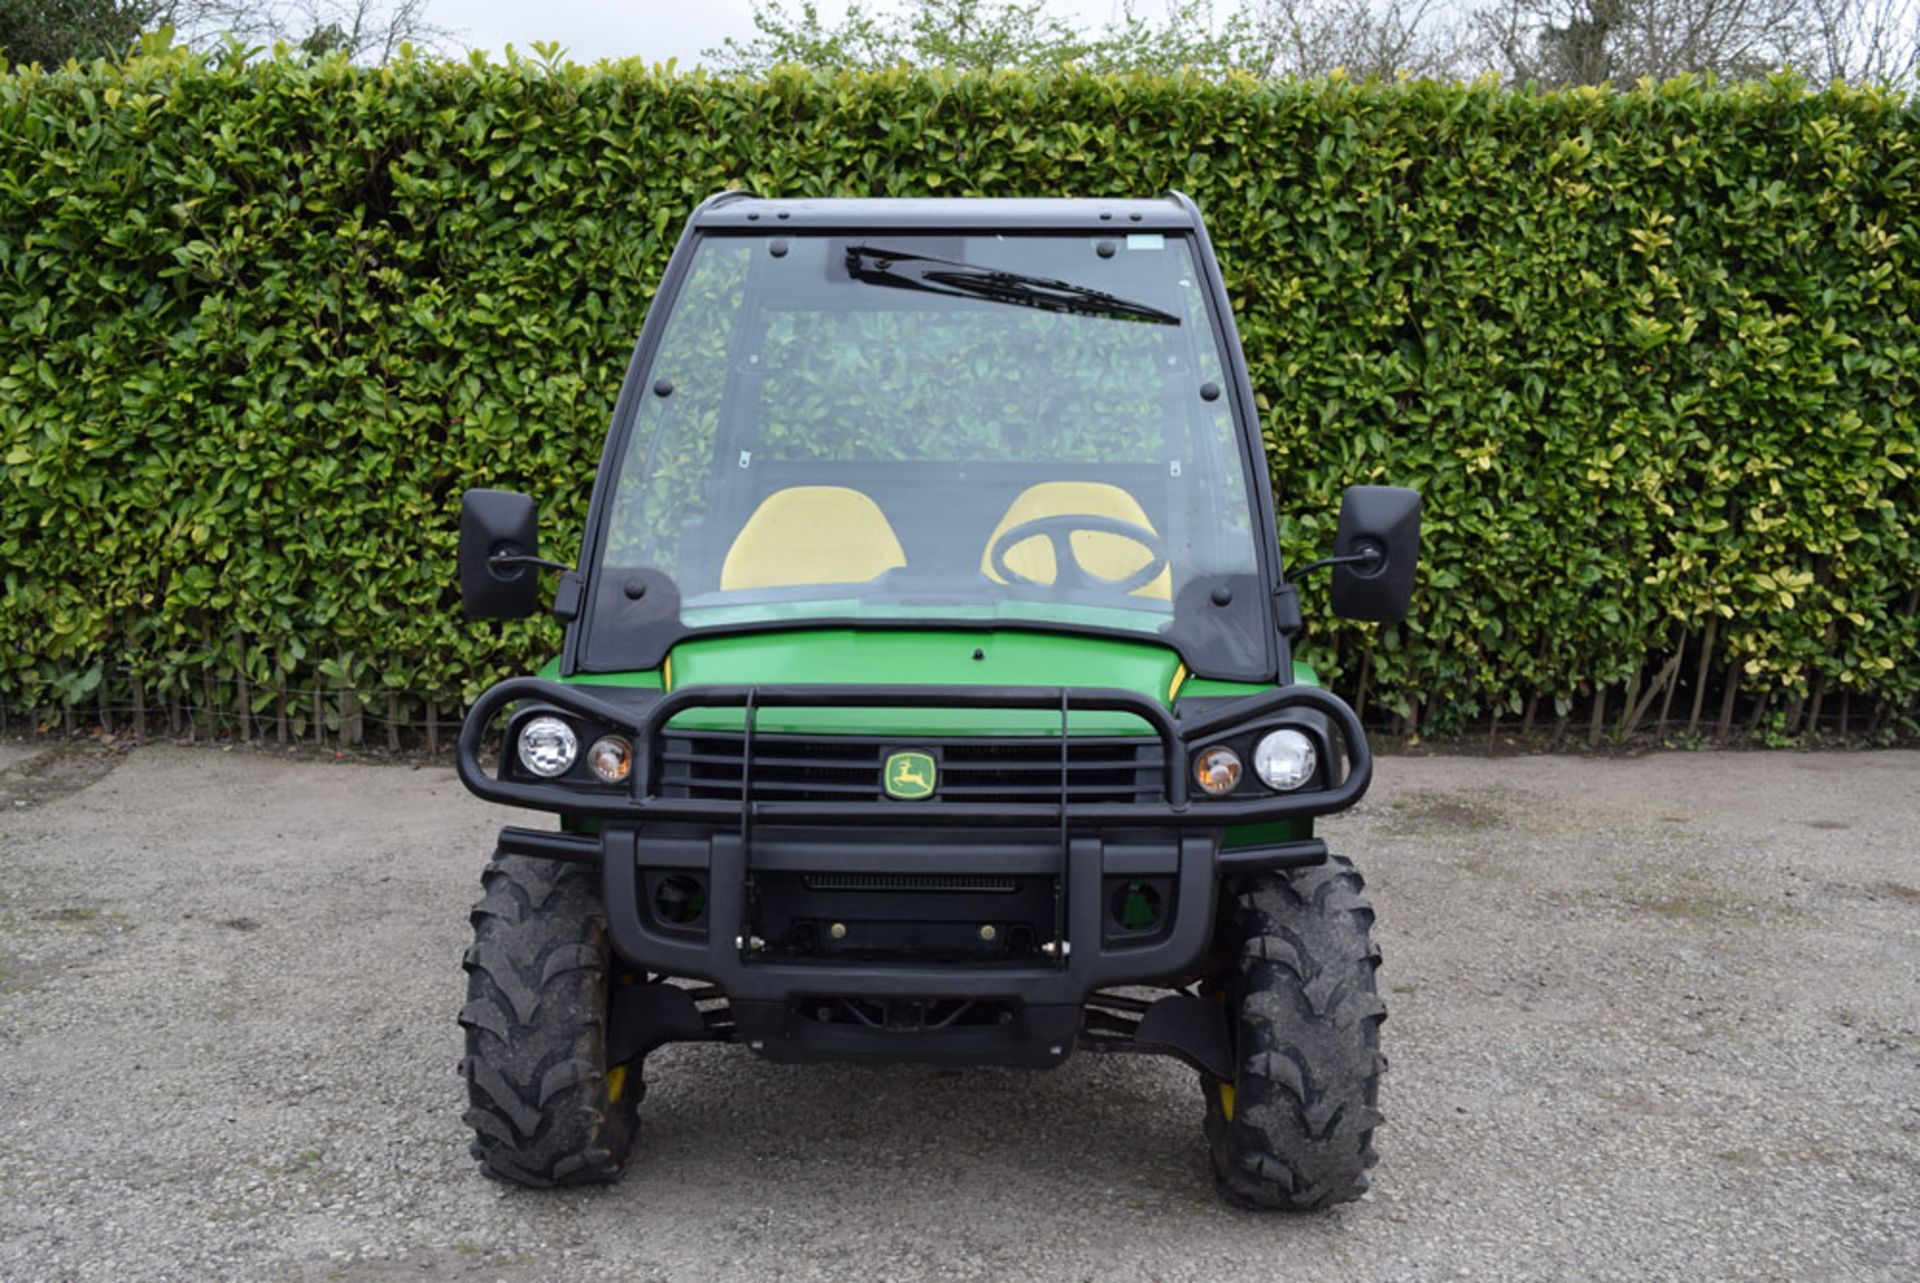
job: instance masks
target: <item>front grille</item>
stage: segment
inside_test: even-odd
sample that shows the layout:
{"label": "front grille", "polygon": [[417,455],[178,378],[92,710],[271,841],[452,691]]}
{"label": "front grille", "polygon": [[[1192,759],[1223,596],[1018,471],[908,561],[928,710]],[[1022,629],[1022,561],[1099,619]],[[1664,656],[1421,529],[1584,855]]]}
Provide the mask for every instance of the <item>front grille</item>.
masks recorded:
{"label": "front grille", "polygon": [[[989,804],[1056,802],[1061,796],[1061,740],[1049,736],[1014,739],[959,739],[927,742],[848,736],[755,734],[752,786],[755,801],[869,802],[887,800],[881,777],[887,757],[898,751],[924,752],[935,758],[937,781],[933,797],[950,803]],[[1164,752],[1157,738],[1143,737],[1071,737],[1067,742],[1067,799],[1077,803],[1148,802],[1164,798]],[[653,784],[660,797],[741,801],[743,735],[736,732],[668,731],[661,736]]]}

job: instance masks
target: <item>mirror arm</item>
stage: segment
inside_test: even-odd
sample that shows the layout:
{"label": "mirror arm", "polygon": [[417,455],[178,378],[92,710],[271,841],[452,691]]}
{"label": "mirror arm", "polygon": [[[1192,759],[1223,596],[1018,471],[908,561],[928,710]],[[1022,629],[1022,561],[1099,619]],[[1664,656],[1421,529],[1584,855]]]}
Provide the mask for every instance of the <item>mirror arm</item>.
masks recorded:
{"label": "mirror arm", "polygon": [[564,563],[536,556],[522,554],[496,553],[488,558],[488,566],[495,569],[524,565],[532,565],[568,573],[574,568]]}
{"label": "mirror arm", "polygon": [[1355,554],[1327,557],[1296,568],[1290,577],[1297,578],[1322,569],[1342,565],[1361,565],[1370,569],[1378,566],[1385,559],[1381,548],[1368,544]]}

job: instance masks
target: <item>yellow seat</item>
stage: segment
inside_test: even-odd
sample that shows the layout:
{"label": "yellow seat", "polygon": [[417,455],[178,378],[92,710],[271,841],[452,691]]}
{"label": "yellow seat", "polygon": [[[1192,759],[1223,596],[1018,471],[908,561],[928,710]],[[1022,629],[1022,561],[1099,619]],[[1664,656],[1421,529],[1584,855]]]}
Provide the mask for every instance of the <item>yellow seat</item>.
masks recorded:
{"label": "yellow seat", "polygon": [[[991,552],[997,541],[1009,530],[1028,521],[1055,516],[1088,515],[1128,522],[1158,534],[1137,500],[1121,487],[1099,482],[1045,482],[1027,488],[1012,503],[988,539],[981,561],[981,571],[997,582],[1005,582],[992,566]],[[1111,580],[1120,580],[1147,565],[1153,554],[1144,544],[1124,536],[1101,531],[1073,531],[1068,538],[1078,563],[1088,574]],[[1052,542],[1037,533],[1008,549],[1005,562],[1010,569],[1032,582],[1052,584],[1056,575]],[[1150,582],[1132,591],[1131,595],[1171,600],[1171,575],[1168,567]]]}
{"label": "yellow seat", "polygon": [[865,493],[839,486],[796,486],[777,491],[761,502],[737,535],[722,565],[719,588],[726,591],[824,584],[861,583],[907,563],[897,535],[881,509]]}

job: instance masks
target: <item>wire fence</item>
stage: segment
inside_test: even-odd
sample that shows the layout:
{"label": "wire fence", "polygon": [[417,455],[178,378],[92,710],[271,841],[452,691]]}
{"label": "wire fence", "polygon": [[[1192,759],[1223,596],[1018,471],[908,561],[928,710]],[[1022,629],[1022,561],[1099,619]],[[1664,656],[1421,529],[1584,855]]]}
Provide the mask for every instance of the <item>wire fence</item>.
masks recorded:
{"label": "wire fence", "polygon": [[94,732],[140,738],[206,739],[354,747],[383,744],[390,751],[421,747],[435,754],[450,746],[462,723],[468,703],[457,696],[434,696],[384,689],[368,692],[322,684],[285,685],[201,676],[171,684],[171,689],[153,689],[137,674],[105,675],[91,693],[74,698],[69,680],[17,677],[14,684],[30,688],[29,693],[0,699],[0,736],[90,735]]}
{"label": "wire fence", "polygon": [[[1739,664],[1714,667],[1710,635],[1704,647],[1682,645],[1660,662],[1650,662],[1624,683],[1597,686],[1571,695],[1534,694],[1515,711],[1436,728],[1437,696],[1391,709],[1369,705],[1365,664],[1354,681],[1334,682],[1334,689],[1355,705],[1370,733],[1404,742],[1438,738],[1470,745],[1480,735],[1497,744],[1502,736],[1551,748],[1670,741],[1692,744],[1778,744],[1828,740],[1887,743],[1920,741],[1920,700],[1906,706],[1819,678],[1808,690],[1743,689]],[[380,688],[369,691],[321,680],[288,684],[175,672],[163,683],[125,670],[105,673],[82,695],[71,679],[15,674],[13,694],[0,698],[0,737],[99,736],[384,749],[390,752],[450,752],[470,704],[463,696]]]}

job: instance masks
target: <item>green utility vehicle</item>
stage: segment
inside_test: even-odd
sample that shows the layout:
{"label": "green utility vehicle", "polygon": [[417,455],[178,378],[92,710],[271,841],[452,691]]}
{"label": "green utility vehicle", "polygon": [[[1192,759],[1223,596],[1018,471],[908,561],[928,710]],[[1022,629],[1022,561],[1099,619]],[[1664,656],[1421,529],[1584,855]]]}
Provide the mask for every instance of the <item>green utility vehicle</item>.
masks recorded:
{"label": "green utility vehicle", "polygon": [[[1171,1054],[1198,1071],[1218,1187],[1243,1206],[1317,1209],[1365,1189],[1381,1069],[1370,909],[1357,871],[1313,833],[1313,817],[1349,808],[1368,787],[1372,761],[1357,717],[1290,655],[1301,613],[1279,556],[1267,460],[1227,294],[1198,211],[1190,200],[775,200],[723,193],[698,207],[671,257],[617,401],[576,569],[540,559],[532,499],[480,489],[463,498],[459,576],[470,616],[520,618],[538,609],[540,569],[557,569],[563,652],[543,671],[497,684],[474,705],[458,743],[460,777],[480,798],[558,814],[559,829],[503,828],[475,913],[464,1024],[475,1155],[488,1175],[543,1187],[614,1179],[631,1157],[646,1055],[671,1041],[733,1042],[776,1061],[851,1060],[1056,1067],[1076,1051]],[[1334,610],[1356,619],[1402,619],[1414,585],[1420,499],[1409,489],[1353,486],[1346,493],[1329,567]]]}

